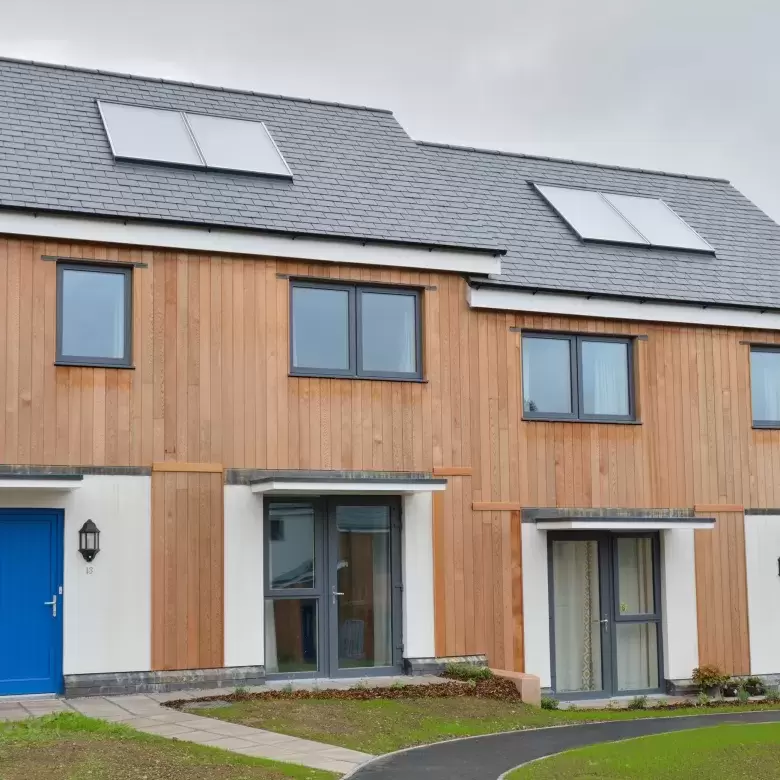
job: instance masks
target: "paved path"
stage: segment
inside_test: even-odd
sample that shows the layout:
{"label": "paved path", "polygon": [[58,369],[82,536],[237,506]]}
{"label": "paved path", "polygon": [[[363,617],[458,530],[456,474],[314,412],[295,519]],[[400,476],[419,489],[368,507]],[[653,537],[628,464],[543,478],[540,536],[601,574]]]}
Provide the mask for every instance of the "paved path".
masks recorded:
{"label": "paved path", "polygon": [[532,760],[573,748],[597,743],[729,723],[743,723],[780,722],[780,711],[759,712],[668,718],[656,718],[559,727],[493,735],[428,746],[381,757],[354,771],[348,780],[495,780],[510,769]]}
{"label": "paved path", "polygon": [[[75,711],[87,716],[123,724],[143,732],[220,748],[241,754],[299,764],[319,769],[343,773],[350,772],[372,756],[351,750],[178,711],[162,706],[161,701],[195,697],[195,692],[170,694],[137,695],[64,699],[46,698],[0,699],[0,720],[19,720],[58,712]],[[201,691],[200,695],[216,693]]]}

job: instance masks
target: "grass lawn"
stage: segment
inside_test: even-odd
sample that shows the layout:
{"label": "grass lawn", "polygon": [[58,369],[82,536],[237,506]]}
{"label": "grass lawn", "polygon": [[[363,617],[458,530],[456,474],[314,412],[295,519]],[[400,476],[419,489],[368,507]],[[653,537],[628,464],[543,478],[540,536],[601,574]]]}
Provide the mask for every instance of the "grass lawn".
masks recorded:
{"label": "grass lawn", "polygon": [[214,749],[143,734],[122,726],[90,719],[71,712],[17,723],[0,724],[0,779],[5,780],[287,780],[331,780],[339,775],[307,768],[236,755]]}
{"label": "grass lawn", "polygon": [[780,724],[726,725],[658,736],[646,737],[618,743],[600,745],[574,750],[519,768],[509,775],[510,780],[606,780],[610,779],[633,780],[647,779],[660,780],[703,778],[710,780],[767,780],[780,778]]}
{"label": "grass lawn", "polygon": [[214,708],[192,708],[192,713],[377,754],[381,754],[407,747],[459,737],[583,722],[728,712],[755,709],[779,709],[778,705],[735,706],[708,710],[694,708],[675,710],[548,711],[530,707],[519,702],[470,697],[446,698],[431,697],[419,699],[332,700],[324,699],[249,699]]}

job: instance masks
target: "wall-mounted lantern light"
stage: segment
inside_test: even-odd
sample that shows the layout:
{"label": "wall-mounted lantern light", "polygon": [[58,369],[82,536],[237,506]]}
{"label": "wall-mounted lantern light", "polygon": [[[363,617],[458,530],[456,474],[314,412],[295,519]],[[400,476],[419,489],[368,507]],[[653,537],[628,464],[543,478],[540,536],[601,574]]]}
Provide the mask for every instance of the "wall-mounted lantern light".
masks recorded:
{"label": "wall-mounted lantern light", "polygon": [[79,550],[85,561],[90,562],[95,558],[100,549],[99,542],[100,532],[98,528],[92,520],[88,519],[83,525],[79,532]]}

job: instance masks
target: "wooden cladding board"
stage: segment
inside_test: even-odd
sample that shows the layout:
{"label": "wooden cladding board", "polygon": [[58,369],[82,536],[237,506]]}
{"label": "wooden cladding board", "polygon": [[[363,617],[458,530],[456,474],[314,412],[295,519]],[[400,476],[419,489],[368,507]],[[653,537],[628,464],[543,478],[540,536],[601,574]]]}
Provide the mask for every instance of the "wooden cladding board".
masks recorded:
{"label": "wooden cladding board", "polygon": [[[516,635],[520,608],[513,583],[520,552],[512,530],[515,507],[581,507],[668,508],[710,504],[763,508],[780,506],[780,431],[751,429],[748,347],[742,341],[780,342],[779,333],[469,310],[465,280],[455,275],[81,244],[0,238],[0,462],[10,464],[142,466],[163,462],[222,464],[227,468],[433,471],[454,467],[472,472],[451,478],[441,500],[440,547],[444,581],[436,600],[438,646],[445,655],[487,653],[493,666],[518,669]],[[423,292],[425,384],[289,377],[289,280],[277,274],[436,287]],[[638,403],[642,425],[526,422],[522,421],[521,334],[509,328],[648,336],[636,343]],[[134,370],[55,367],[56,264],[40,260],[42,254],[147,263],[134,271]],[[474,503],[512,508],[473,511]]]}
{"label": "wooden cladding board", "polygon": [[[729,675],[746,675],[750,673],[750,660],[744,516],[740,511],[717,514],[715,529],[695,531],[695,545],[699,663],[715,665]],[[753,619],[764,619],[765,616],[755,615]]]}
{"label": "wooden cladding board", "polygon": [[224,609],[223,534],[223,473],[174,472],[164,471],[152,473],[152,669],[169,670],[222,667],[223,663]]}

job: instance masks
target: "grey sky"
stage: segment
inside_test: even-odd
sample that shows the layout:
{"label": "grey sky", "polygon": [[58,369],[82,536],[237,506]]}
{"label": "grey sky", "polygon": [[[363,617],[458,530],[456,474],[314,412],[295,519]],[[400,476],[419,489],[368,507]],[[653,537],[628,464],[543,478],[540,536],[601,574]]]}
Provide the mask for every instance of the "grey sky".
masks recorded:
{"label": "grey sky", "polygon": [[776,219],[780,220],[780,3],[775,0],[375,0],[136,0],[120,3],[107,0],[4,0],[0,32],[0,54],[390,108],[414,138],[726,177]]}

